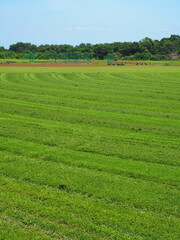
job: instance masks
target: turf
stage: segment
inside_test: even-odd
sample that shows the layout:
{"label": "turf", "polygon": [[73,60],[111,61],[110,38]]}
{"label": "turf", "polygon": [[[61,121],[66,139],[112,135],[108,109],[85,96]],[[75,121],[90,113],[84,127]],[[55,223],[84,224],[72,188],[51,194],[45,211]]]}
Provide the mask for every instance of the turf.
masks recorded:
{"label": "turf", "polygon": [[176,240],[180,238],[179,225],[179,165],[180,105],[179,90],[180,68],[173,66],[139,66],[135,67],[64,68],[0,67],[0,229],[0,239],[14,240],[35,239],[95,239],[142,240],[146,239],[163,240]]}

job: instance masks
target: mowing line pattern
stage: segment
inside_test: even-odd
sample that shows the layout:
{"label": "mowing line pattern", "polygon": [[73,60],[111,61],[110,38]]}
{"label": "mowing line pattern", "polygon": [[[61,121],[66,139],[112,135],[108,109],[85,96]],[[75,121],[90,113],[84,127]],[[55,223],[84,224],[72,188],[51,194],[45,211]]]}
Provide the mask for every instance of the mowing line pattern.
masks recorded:
{"label": "mowing line pattern", "polygon": [[128,240],[159,239],[176,240],[180,238],[179,225],[179,177],[180,155],[179,146],[180,106],[179,85],[180,73],[166,70],[160,72],[154,71],[149,67],[146,71],[139,72],[110,70],[105,72],[93,71],[65,72],[60,71],[44,72],[11,72],[7,70],[0,74],[0,229],[1,227],[0,239],[120,239]]}

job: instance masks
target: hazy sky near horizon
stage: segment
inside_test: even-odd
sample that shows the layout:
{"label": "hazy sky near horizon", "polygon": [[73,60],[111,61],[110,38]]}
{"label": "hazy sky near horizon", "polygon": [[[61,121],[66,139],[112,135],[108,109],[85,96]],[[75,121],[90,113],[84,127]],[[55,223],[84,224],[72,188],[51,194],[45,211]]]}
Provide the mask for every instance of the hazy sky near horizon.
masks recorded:
{"label": "hazy sky near horizon", "polygon": [[180,0],[90,0],[5,0],[0,0],[0,46],[8,47],[12,44],[18,42],[30,42],[37,45],[44,44],[66,44],[77,45],[81,43],[106,43],[130,41],[138,41],[146,37],[154,39],[160,39],[164,37],[168,37],[172,34],[180,34]]}

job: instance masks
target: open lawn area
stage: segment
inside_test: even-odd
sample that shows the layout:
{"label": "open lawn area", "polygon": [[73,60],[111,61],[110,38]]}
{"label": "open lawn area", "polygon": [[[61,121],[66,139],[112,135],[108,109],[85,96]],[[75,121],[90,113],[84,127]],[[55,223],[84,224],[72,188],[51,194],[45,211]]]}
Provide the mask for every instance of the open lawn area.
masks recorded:
{"label": "open lawn area", "polygon": [[180,177],[180,151],[179,147],[180,125],[180,66],[150,66],[116,67],[0,67],[0,236],[1,240],[29,240],[33,239],[44,240],[56,239],[81,240],[176,240],[180,239],[179,218],[180,193],[179,189]]}

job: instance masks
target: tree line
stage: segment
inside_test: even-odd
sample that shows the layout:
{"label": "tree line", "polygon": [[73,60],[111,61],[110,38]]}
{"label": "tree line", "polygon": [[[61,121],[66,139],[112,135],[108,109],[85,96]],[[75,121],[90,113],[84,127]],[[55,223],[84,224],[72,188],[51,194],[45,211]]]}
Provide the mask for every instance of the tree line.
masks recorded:
{"label": "tree line", "polygon": [[30,53],[34,53],[37,60],[38,59],[62,59],[68,56],[69,53],[69,58],[85,57],[89,59],[96,59],[101,60],[106,59],[108,54],[113,53],[117,59],[142,60],[180,60],[180,35],[171,35],[170,37],[159,40],[153,40],[147,37],[138,42],[119,42],[99,44],[82,43],[78,45],[74,46],[66,44],[60,45],[54,44],[50,45],[48,44],[37,46],[35,44],[19,42],[14,44],[10,45],[9,49],[5,49],[4,47],[0,47],[0,59],[15,59],[28,58]]}

